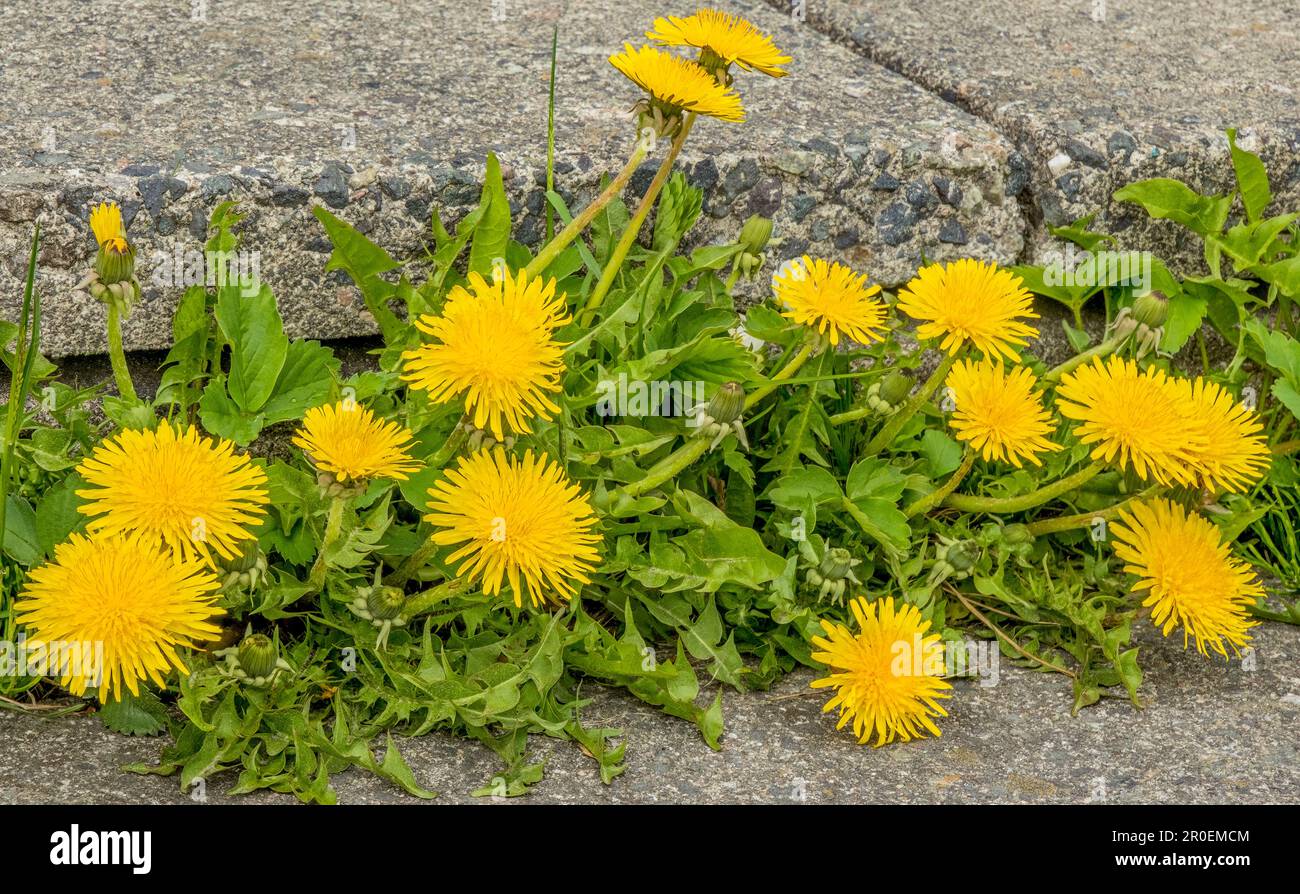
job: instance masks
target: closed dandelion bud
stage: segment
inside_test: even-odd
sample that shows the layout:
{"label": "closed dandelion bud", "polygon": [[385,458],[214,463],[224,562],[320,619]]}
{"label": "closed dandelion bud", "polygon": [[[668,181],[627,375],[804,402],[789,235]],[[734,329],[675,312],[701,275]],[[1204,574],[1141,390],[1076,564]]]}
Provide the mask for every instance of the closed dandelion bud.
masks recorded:
{"label": "closed dandelion bud", "polygon": [[751,255],[761,255],[770,239],[773,227],[771,219],[756,215],[751,215],[742,226],[738,242],[744,246],[744,251]]}
{"label": "closed dandelion bud", "polygon": [[968,572],[974,568],[979,555],[979,546],[972,541],[958,541],[949,546],[944,560],[958,573]]}
{"label": "closed dandelion bud", "polygon": [[900,371],[895,371],[886,376],[880,383],[879,397],[889,405],[896,406],[904,401],[910,393],[913,384],[910,376]]}
{"label": "closed dandelion bud", "polygon": [[382,621],[394,619],[400,614],[406,603],[406,596],[401,588],[381,585],[375,585],[368,593],[366,599],[367,610],[373,619]]}
{"label": "closed dandelion bud", "polygon": [[243,639],[238,648],[237,656],[240,668],[250,677],[255,679],[267,677],[275,669],[278,658],[276,646],[270,638],[262,634],[250,634]]}
{"label": "closed dandelion bud", "polygon": [[740,419],[744,409],[745,399],[745,394],[741,385],[736,382],[728,382],[719,388],[710,401],[706,413],[712,421],[721,425],[728,425]]}
{"label": "closed dandelion bud", "polygon": [[819,571],[823,577],[835,580],[843,579],[849,575],[853,565],[851,553],[842,547],[835,547],[828,549],[819,566]]}
{"label": "closed dandelion bud", "polygon": [[1168,298],[1159,290],[1154,290],[1136,299],[1132,307],[1132,314],[1139,324],[1155,329],[1163,326],[1167,318],[1168,308]]}

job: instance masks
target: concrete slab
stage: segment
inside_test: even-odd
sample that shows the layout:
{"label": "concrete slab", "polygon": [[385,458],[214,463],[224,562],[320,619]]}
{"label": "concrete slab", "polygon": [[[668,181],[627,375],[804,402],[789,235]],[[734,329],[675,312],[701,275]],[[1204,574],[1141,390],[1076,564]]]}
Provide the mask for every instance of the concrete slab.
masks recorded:
{"label": "concrete slab", "polygon": [[[1125,699],[1106,700],[1071,718],[1069,683],[1062,676],[1021,670],[1003,662],[997,686],[958,683],[941,738],[876,749],[860,746],[819,710],[826,697],[809,689],[810,672],[793,673],[771,692],[724,695],[727,728],[721,752],[710,752],[691,725],[664,715],[624,694],[594,686],[584,720],[625,729],[628,771],[609,786],[601,785],[594,763],[572,745],[534,736],[535,755],[546,761],[546,777],[522,801],[530,803],[1031,803],[1300,803],[1300,629],[1278,625],[1261,627],[1250,663],[1206,660],[1143,624],[1138,628],[1148,707],[1139,712]],[[0,711],[0,803],[187,803],[175,780],[121,773],[124,763],[156,760],[159,742],[111,735],[93,718],[43,720]],[[419,782],[440,793],[433,805],[480,801],[468,794],[500,771],[496,758],[482,746],[439,733],[399,743]],[[336,790],[343,803],[395,803],[415,800],[370,775],[349,771],[336,778]],[[278,794],[226,797],[233,773],[206,786],[209,803],[271,803],[292,800]]]}
{"label": "concrete slab", "polygon": [[[1272,175],[1276,213],[1300,208],[1300,27],[1291,4],[1257,0],[1223,3],[1212,0],[1035,0],[806,0],[807,23],[994,125],[1018,146],[1008,178],[1035,226],[1031,234],[1034,252],[1041,252],[1048,237],[1043,224],[1059,225],[1099,210],[1102,225],[1121,233],[1126,245],[1195,265],[1199,249],[1191,250],[1175,225],[1162,221],[1150,224],[1137,206],[1111,202],[1113,190],[1135,180],[1164,175],[1184,180],[1203,192],[1225,191],[1233,180],[1223,129],[1236,126],[1242,145],[1262,154]],[[790,9],[790,0],[768,0],[775,7]]]}
{"label": "concrete slab", "polygon": [[[626,112],[639,94],[605,60],[625,39],[636,41],[659,12],[609,0],[571,4],[553,0],[501,0],[492,4],[315,0],[310,3],[16,0],[6,8],[8,53],[0,65],[0,90],[7,112],[0,124],[0,313],[12,315],[31,225],[40,218],[47,232],[41,270],[47,301],[46,349],[56,355],[103,351],[103,308],[69,290],[93,258],[86,210],[92,201],[116,199],[123,204],[139,254],[145,298],[125,327],[128,348],[157,349],[169,343],[168,314],[181,289],[149,282],[154,253],[198,249],[209,210],[219,201],[237,198],[248,213],[245,248],[260,252],[261,275],[275,290],[292,333],[334,338],[373,331],[357,294],[339,277],[322,273],[329,247],[310,207],[321,203],[361,228],[399,257],[417,257],[435,205],[453,221],[476,201],[486,151],[500,155],[525,241],[541,235],[547,75],[552,26],[559,27],[558,186],[574,206],[585,202],[603,171],[620,166],[634,139]],[[708,196],[700,240],[731,238],[750,213],[775,214],[778,259],[807,251],[845,258],[887,284],[905,281],[920,259],[972,255],[1010,262],[1021,252],[1025,223],[1007,180],[1013,147],[995,128],[756,0],[725,4],[768,30],[795,59],[788,79],[749,76],[740,81],[750,121],[738,127],[708,120],[689,140],[684,163]],[[643,191],[652,170],[648,163],[628,188],[633,198]]]}

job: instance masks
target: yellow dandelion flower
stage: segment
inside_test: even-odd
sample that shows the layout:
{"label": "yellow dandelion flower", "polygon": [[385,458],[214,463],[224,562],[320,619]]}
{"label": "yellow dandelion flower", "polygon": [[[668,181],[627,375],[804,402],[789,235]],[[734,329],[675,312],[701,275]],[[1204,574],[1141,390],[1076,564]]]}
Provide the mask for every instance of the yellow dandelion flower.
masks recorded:
{"label": "yellow dandelion flower", "polygon": [[450,469],[429,491],[431,512],[424,519],[439,530],[431,538],[439,545],[463,544],[446,559],[449,564],[460,563],[457,574],[472,581],[481,580],[484,593],[495,596],[507,579],[516,606],[521,606],[525,591],[533,605],[571,600],[576,591],[575,583],[586,583],[599,558],[597,546],[601,538],[591,530],[597,521],[592,507],[577,485],[569,482],[559,465],[529,451],[520,463],[499,448],[460,458],[457,469]]}
{"label": "yellow dandelion flower", "polygon": [[92,518],[87,529],[111,534],[138,532],[188,559],[197,553],[211,560],[213,553],[230,560],[240,554],[241,542],[255,538],[248,528],[260,525],[268,500],[265,474],[228,441],[203,438],[193,426],[181,431],[164,421],[156,430],[128,430],[100,444],[76,469],[90,486],[76,493],[86,501],[78,509]]}
{"label": "yellow dandelion flower", "polygon": [[128,252],[128,246],[119,205],[112,203],[102,203],[92,209],[89,217],[90,227],[99,246],[109,248],[120,254]]}
{"label": "yellow dandelion flower", "polygon": [[395,423],[376,419],[371,411],[353,401],[342,401],[335,404],[312,408],[305,414],[302,427],[294,436],[293,443],[303,449],[317,469],[328,473],[342,483],[379,477],[404,480],[420,466],[407,454],[414,436],[410,431]]}
{"label": "yellow dandelion flower", "polygon": [[805,256],[785,266],[772,280],[777,301],[787,308],[782,315],[800,324],[815,328],[819,333],[828,334],[831,345],[838,345],[841,333],[862,345],[882,340],[885,306],[881,300],[873,297],[880,292],[880,285],[868,285],[866,277],[841,264]]}
{"label": "yellow dandelion flower", "polygon": [[1039,453],[1058,450],[1062,447],[1048,440],[1055,429],[1055,424],[1036,391],[1037,380],[1027,367],[1014,367],[1008,373],[1000,360],[985,359],[978,361],[962,360],[956,364],[946,380],[948,394],[954,406],[949,422],[959,440],[967,442],[987,460],[1007,461],[1020,468],[1023,459],[1040,466]]}
{"label": "yellow dandelion flower", "polygon": [[828,637],[813,637],[813,659],[839,671],[812,683],[812,688],[835,688],[836,694],[822,709],[827,712],[839,707],[838,730],[850,722],[860,744],[866,744],[874,730],[877,747],[894,741],[925,737],[926,730],[936,736],[942,735],[932,718],[948,715],[935,699],[951,697],[943,691],[952,688],[942,677],[945,672],[944,649],[938,634],[926,635],[931,625],[912,604],[898,609],[890,596],[871,603],[859,596],[850,603],[859,631],[856,635],[846,627],[823,619],[821,624]]}
{"label": "yellow dandelion flower", "polygon": [[1085,444],[1095,444],[1091,457],[1131,469],[1141,478],[1165,484],[1191,482],[1192,476],[1190,465],[1201,442],[1197,433],[1190,428],[1185,404],[1179,400],[1176,387],[1164,372],[1153,367],[1141,371],[1135,361],[1112,356],[1105,361],[1098,359],[1064,376],[1057,390],[1057,408],[1062,415],[1077,422],[1073,432]]}
{"label": "yellow dandelion flower", "polygon": [[211,619],[219,612],[214,606],[219,584],[216,576],[197,559],[183,559],[160,550],[151,536],[140,534],[87,537],[75,533],[55,548],[55,559],[32,572],[15,607],[19,621],[28,627],[28,650],[41,643],[50,662],[49,674],[75,695],[84,695],[89,685],[97,685],[100,702],[120,699],[122,687],[136,696],[139,682],[148,679],[161,687],[171,669],[188,672],[177,651],[214,638],[221,630]]}
{"label": "yellow dandelion flower", "polygon": [[1143,606],[1151,609],[1152,620],[1166,637],[1179,624],[1184,630],[1184,648],[1193,637],[1201,654],[1208,655],[1207,646],[1227,658],[1224,641],[1238,653],[1251,639],[1247,631],[1258,623],[1248,615],[1248,609],[1265,593],[1246,562],[1233,558],[1217,527],[1209,520],[1166,499],[1158,498],[1135,505],[1132,511],[1121,510],[1119,523],[1112,526],[1115,554],[1126,563],[1125,570],[1138,578],[1134,590],[1147,591]]}
{"label": "yellow dandelion flower", "polygon": [[922,323],[916,328],[919,339],[941,338],[941,348],[954,355],[968,341],[987,356],[1003,355],[1012,361],[1018,358],[1014,347],[1027,345],[1027,338],[1037,336],[1038,330],[1020,320],[1038,318],[1032,307],[1032,297],[1019,277],[993,264],[973,259],[961,259],[947,265],[933,264],[922,269],[898,294],[898,308]]}
{"label": "yellow dandelion flower", "polygon": [[[667,46],[688,46],[697,48],[721,61],[726,67],[734,63],[747,70],[755,70],[774,77],[783,77],[788,73],[781,67],[791,62],[791,57],[784,55],[773,43],[772,38],[741,17],[710,9],[702,9],[684,18],[670,16],[656,19],[652,29],[646,36],[657,43]],[[708,67],[707,55],[700,60]]]}
{"label": "yellow dandelion flower", "polygon": [[649,94],[655,101],[674,110],[688,111],[728,121],[739,122],[744,120],[745,114],[738,94],[732,89],[719,84],[712,74],[697,63],[649,46],[634,48],[626,43],[623,51],[610,57],[609,61],[617,69]]}
{"label": "yellow dandelion flower", "polygon": [[1174,380],[1174,387],[1185,405],[1195,437],[1191,460],[1192,468],[1199,486],[1214,493],[1246,491],[1264,475],[1271,463],[1271,455],[1262,431],[1263,427],[1257,414],[1236,401],[1230,393],[1218,385],[1198,377],[1194,381]]}
{"label": "yellow dandelion flower", "polygon": [[490,283],[474,272],[469,276],[469,290],[459,285],[450,292],[440,317],[425,315],[416,321],[417,328],[439,340],[404,353],[404,380],[415,388],[426,390],[435,404],[465,397],[465,410],[479,429],[489,427],[497,440],[504,440],[506,427],[516,433],[530,433],[529,417],[548,418],[559,409],[546,392],[559,392],[565,345],[552,337],[555,330],[569,322],[564,294],[556,296],[556,280],[528,279],[522,271],[515,276],[508,273]]}

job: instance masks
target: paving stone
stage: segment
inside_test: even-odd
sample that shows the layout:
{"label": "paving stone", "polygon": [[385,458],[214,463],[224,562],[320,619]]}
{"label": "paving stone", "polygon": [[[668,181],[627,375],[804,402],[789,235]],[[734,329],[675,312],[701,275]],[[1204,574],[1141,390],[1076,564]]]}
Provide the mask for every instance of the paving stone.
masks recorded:
{"label": "paving stone", "polygon": [[[195,21],[191,4],[144,0],[130,5],[131,27],[102,2],[16,0],[6,7],[7,53],[0,70],[7,111],[0,123],[0,315],[13,316],[32,222],[39,218],[45,233],[41,280],[46,301],[45,349],[54,356],[104,351],[104,310],[70,289],[94,258],[87,205],[107,198],[138,207],[130,226],[147,295],[124,327],[129,349],[158,349],[170,342],[169,315],[181,289],[149,282],[154,254],[198,248],[190,223],[222,201],[237,200],[249,216],[242,226],[244,249],[261,252],[260,274],[276,293],[291,334],[333,338],[372,332],[374,326],[353,288],[325,280],[322,232],[310,209],[324,204],[401,258],[419,257],[433,207],[452,225],[476,201],[486,153],[495,150],[503,163],[521,234],[541,235],[546,96],[552,28],[558,27],[560,67],[557,97],[558,186],[576,207],[588,201],[604,172],[620,167],[635,138],[627,113],[639,92],[605,61],[626,40],[637,42],[657,12],[609,0],[570,4],[554,0],[506,0],[500,22],[487,4],[437,4],[418,15],[381,0],[317,0],[286,9],[248,0],[205,4],[206,19]],[[743,126],[704,120],[688,142],[682,166],[709,192],[697,241],[731,239],[749,213],[775,213],[774,262],[785,260],[788,246],[847,260],[889,286],[906,281],[923,255],[942,260],[970,252],[1008,263],[1021,253],[1026,222],[1006,183],[1011,145],[995,128],[757,0],[728,4],[770,32],[796,60],[787,79],[739,75],[749,118]],[[902,228],[877,222],[896,197],[871,186],[886,176],[903,185],[941,176],[976,201],[944,205]],[[949,220],[988,240],[959,247],[938,239]]]}
{"label": "paving stone", "polygon": [[[1196,273],[1202,264],[1199,243],[1185,238],[1182,229],[1166,221],[1150,222],[1138,206],[1111,200],[1116,188],[1136,180],[1167,175],[1184,180],[1203,193],[1226,192],[1233,180],[1224,128],[1237,127],[1241,145],[1263,155],[1276,195],[1271,213],[1300,209],[1300,26],[1294,4],[1257,0],[1223,3],[1206,0],[1084,0],[1063,4],[1054,0],[986,0],[940,3],[929,0],[819,0],[806,3],[807,24],[979,116],[1008,137],[1019,150],[1005,179],[1009,193],[1024,200],[1036,225],[1030,232],[1028,257],[1042,261],[1047,250],[1059,250],[1046,229],[1098,211],[1098,225],[1119,232],[1123,248],[1149,250]],[[775,8],[790,9],[790,0],[768,0]]]}
{"label": "paving stone", "polygon": [[[498,799],[495,803],[1171,803],[1300,803],[1300,643],[1300,629],[1273,624],[1260,628],[1251,664],[1210,660],[1183,649],[1180,637],[1162,638],[1145,623],[1137,627],[1147,704],[1140,712],[1125,699],[1107,699],[1071,717],[1069,681],[1059,675],[1018,669],[1003,659],[995,686],[958,682],[941,737],[875,749],[861,746],[820,710],[826,694],[808,689],[811,672],[796,672],[769,692],[724,695],[726,728],[720,753],[707,748],[692,725],[665,715],[621,692],[590,684],[584,722],[625,730],[628,771],[608,786],[601,785],[595,764],[571,744],[533,736],[534,756],[545,760],[546,776],[524,799]],[[0,715],[0,803],[187,803],[176,779],[126,774],[118,768],[134,761],[156,762],[159,741],[113,735],[92,718],[37,719],[3,711]],[[495,801],[470,795],[500,771],[499,760],[477,743],[438,733],[397,741],[418,782],[440,793],[434,804]],[[416,800],[369,775],[350,770],[335,779],[342,803],[412,803]],[[224,774],[205,786],[210,804],[286,802],[289,796],[262,793],[241,797],[226,796],[235,774]]]}

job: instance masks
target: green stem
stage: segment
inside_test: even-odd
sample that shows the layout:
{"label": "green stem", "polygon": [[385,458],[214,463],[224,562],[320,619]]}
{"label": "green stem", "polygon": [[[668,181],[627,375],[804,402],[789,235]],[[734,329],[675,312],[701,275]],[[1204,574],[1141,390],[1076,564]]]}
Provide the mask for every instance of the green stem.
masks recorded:
{"label": "green stem", "polygon": [[1116,516],[1122,511],[1159,492],[1161,488],[1157,486],[1148,489],[1121,502],[1101,510],[1038,520],[1026,526],[1031,536],[1037,536],[1088,527],[1098,518],[1108,520]]}
{"label": "green stem", "polygon": [[980,512],[994,514],[1006,514],[1020,512],[1033,508],[1078,488],[1104,470],[1105,466],[1099,462],[1094,462],[1072,475],[1028,493],[1013,497],[988,497],[954,494],[947,497],[943,505],[965,512]]}
{"label": "green stem", "polygon": [[417,572],[427,564],[437,551],[439,547],[430,537],[384,582],[390,586],[401,587]]}
{"label": "green stem", "polygon": [[319,592],[323,588],[327,567],[327,554],[337,541],[341,531],[344,511],[348,502],[348,497],[334,496],[328,510],[327,521],[323,539],[310,573],[308,583],[311,593]]}
{"label": "green stem", "polygon": [[107,331],[110,361],[117,388],[121,397],[132,402],[138,400],[126,361],[123,345],[120,307],[117,301],[109,300],[108,305],[108,318]]}
{"label": "green stem", "polygon": [[402,610],[402,616],[408,619],[428,611],[436,605],[471,590],[470,581],[464,578],[454,578],[429,589],[411,596]]}
{"label": "green stem", "polygon": [[914,393],[904,405],[890,417],[865,448],[863,456],[868,457],[875,455],[892,443],[900,430],[930,399],[938,387],[946,378],[957,359],[957,354],[946,354],[934,371],[918,391]]}
{"label": "green stem", "polygon": [[788,363],[765,383],[746,396],[745,409],[748,410],[769,394],[778,388],[783,381],[792,377],[807,361],[818,344],[819,340],[811,340],[805,344]]}
{"label": "green stem", "polygon": [[1300,451],[1300,439],[1288,441],[1273,445],[1270,449],[1270,452],[1275,455],[1288,455]]}
{"label": "green stem", "polygon": [[1295,625],[1300,625],[1300,615],[1293,611],[1277,612],[1265,607],[1262,600],[1250,606],[1249,611],[1254,617],[1264,620]]}
{"label": "green stem", "polygon": [[583,313],[583,324],[589,324],[609,291],[632,245],[638,237],[641,227],[667,179],[696,118],[696,113],[689,113],[683,120],[667,154],[605,266],[600,279],[588,300]]}
{"label": "green stem", "polygon": [[1112,353],[1126,341],[1128,336],[1114,336],[1093,347],[1071,358],[1044,374],[1041,381],[1050,382],[1056,382],[1065,374],[1070,372],[1088,360],[1099,357],[1105,357]]}
{"label": "green stem", "polygon": [[433,469],[439,469],[446,465],[459,451],[469,437],[468,424],[468,417],[463,417],[451,432],[438,452],[426,462],[426,467]]}
{"label": "green stem", "polygon": [[590,223],[607,204],[621,193],[629,180],[646,156],[648,149],[645,140],[639,140],[627,163],[601,193],[552,239],[524,269],[529,278],[541,274],[555,259]]}
{"label": "green stem", "polygon": [[967,450],[960,466],[956,469],[945,483],[934,491],[918,499],[905,509],[905,514],[910,518],[923,514],[936,506],[948,497],[968,474],[972,467],[975,459],[975,451]]}
{"label": "green stem", "polygon": [[689,440],[650,469],[642,479],[623,486],[622,491],[633,498],[639,496],[670,480],[693,463],[709,450],[710,440],[702,435],[697,435]]}

